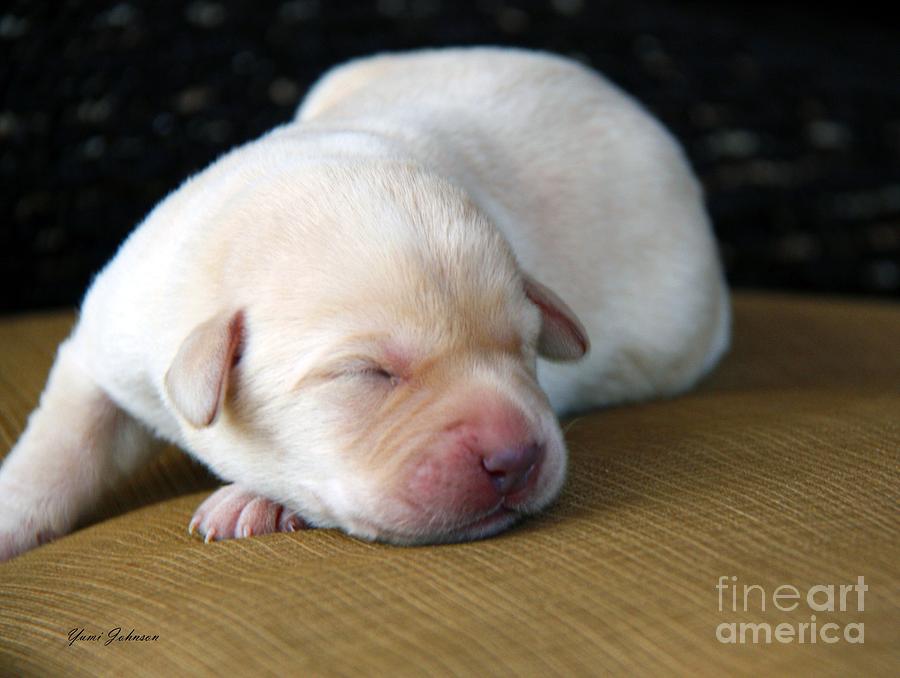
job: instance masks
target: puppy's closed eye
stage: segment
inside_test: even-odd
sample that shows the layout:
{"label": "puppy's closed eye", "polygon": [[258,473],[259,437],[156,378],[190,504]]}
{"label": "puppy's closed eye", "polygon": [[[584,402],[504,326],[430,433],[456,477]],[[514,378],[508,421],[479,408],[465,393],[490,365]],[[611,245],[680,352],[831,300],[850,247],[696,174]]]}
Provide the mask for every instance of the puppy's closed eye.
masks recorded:
{"label": "puppy's closed eye", "polygon": [[332,384],[361,385],[372,387],[392,388],[402,381],[393,371],[385,367],[375,359],[367,358],[338,359],[316,367],[305,373],[294,385],[292,390],[299,390]]}
{"label": "puppy's closed eye", "polygon": [[385,380],[385,379],[393,383],[397,382],[399,378],[387,370],[381,367],[367,369],[364,373],[367,375],[380,379]]}
{"label": "puppy's closed eye", "polygon": [[378,362],[373,360],[360,360],[348,365],[340,372],[339,376],[353,378],[360,378],[368,380],[378,385],[393,387],[397,385],[403,380],[391,370]]}
{"label": "puppy's closed eye", "polygon": [[400,379],[399,377],[380,365],[372,365],[356,372],[357,375],[370,378],[378,381],[385,382],[391,386],[395,386],[399,383]]}

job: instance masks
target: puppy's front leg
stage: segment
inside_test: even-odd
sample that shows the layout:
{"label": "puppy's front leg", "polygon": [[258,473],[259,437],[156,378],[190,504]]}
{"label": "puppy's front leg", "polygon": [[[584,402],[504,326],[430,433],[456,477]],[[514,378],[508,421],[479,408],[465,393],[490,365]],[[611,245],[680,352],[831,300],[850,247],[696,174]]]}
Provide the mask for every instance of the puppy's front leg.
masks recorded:
{"label": "puppy's front leg", "polygon": [[94,382],[83,368],[74,340],[69,339],[60,348],[38,408],[30,416],[26,429],[0,468],[0,561],[6,560],[39,544],[69,532],[86,512],[95,506],[105,490],[144,463],[155,446],[149,433],[135,420],[119,408]]}

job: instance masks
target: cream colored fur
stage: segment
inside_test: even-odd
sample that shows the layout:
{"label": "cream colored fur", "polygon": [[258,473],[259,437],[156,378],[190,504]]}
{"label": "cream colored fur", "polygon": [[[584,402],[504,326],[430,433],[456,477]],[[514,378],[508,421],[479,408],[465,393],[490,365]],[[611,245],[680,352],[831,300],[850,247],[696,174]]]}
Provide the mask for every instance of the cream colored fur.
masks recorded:
{"label": "cream colored fur", "polygon": [[[479,48],[426,51],[362,59],[333,69],[311,90],[294,121],[229,153],[182,185],[150,213],[92,285],[73,334],[61,348],[42,401],[0,472],[0,560],[71,530],[105,490],[150,458],[154,436],[178,444],[240,488],[282,504],[311,525],[339,527],[357,535],[403,543],[471,538],[502,529],[517,516],[479,531],[445,510],[411,509],[397,485],[420,456],[440,447],[453,411],[465,419],[472,394],[517,410],[548,449],[539,480],[516,514],[535,512],[553,500],[564,481],[565,451],[554,415],[684,391],[715,364],[728,343],[729,312],[726,289],[699,187],[673,138],[629,97],[589,69],[556,56],[510,49]],[[575,313],[590,339],[591,351],[577,363],[535,361],[538,348],[578,354],[577,320],[551,329],[526,290],[526,274],[548,287]],[[389,383],[367,362],[374,353],[399,366]],[[204,322],[217,338],[186,344]],[[227,334],[239,312],[244,334]]]}

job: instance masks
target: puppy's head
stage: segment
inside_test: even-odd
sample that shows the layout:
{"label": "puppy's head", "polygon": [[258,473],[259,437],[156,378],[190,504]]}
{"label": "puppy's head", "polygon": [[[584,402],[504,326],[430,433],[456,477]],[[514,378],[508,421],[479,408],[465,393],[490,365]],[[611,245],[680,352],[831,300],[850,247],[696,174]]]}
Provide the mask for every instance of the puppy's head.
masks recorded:
{"label": "puppy's head", "polygon": [[[575,360],[588,350],[588,338],[574,314],[552,291],[520,271],[506,241],[458,189],[434,177],[403,166],[330,173],[322,179],[328,193],[313,210],[302,198],[296,237],[279,239],[283,249],[267,254],[246,277],[244,288],[253,291],[195,328],[183,343],[166,377],[169,400],[184,421],[193,447],[218,472],[292,508],[314,525],[340,528],[358,536],[400,543],[455,541],[491,535],[549,504],[561,490],[567,455],[558,424],[535,375],[537,355],[554,360]],[[268,217],[254,214],[256,224],[287,223],[283,207],[273,206]],[[262,256],[248,243],[248,260]]]}

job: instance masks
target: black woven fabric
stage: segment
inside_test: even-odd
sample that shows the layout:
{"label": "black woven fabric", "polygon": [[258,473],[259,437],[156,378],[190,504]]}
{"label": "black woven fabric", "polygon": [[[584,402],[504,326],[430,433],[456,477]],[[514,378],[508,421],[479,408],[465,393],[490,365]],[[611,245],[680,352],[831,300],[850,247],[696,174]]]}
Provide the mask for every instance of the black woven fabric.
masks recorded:
{"label": "black woven fabric", "polygon": [[0,8],[0,311],[75,304],[93,275],[142,216],[181,180],[230,148],[287,119],[311,81],[332,63],[376,51],[456,44],[506,44],[548,49],[584,59],[637,96],[680,137],[705,185],[732,284],[745,286],[898,296],[900,280],[900,33],[868,3],[826,11],[817,3],[746,3],[551,0],[526,2],[422,0],[246,2],[60,2],[21,0]]}

